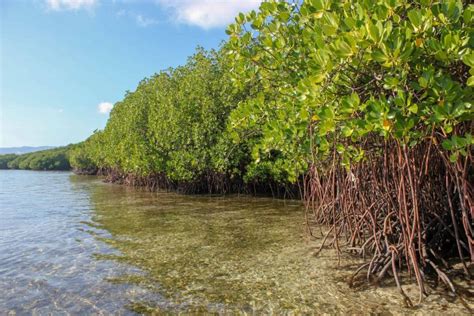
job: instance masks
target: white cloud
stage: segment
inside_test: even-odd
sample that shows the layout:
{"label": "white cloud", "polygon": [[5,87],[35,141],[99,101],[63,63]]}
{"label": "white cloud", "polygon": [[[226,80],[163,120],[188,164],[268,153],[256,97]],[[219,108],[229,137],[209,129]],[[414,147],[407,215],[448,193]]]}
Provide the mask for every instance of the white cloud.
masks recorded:
{"label": "white cloud", "polygon": [[137,25],[143,27],[147,27],[153,25],[159,24],[160,22],[159,20],[152,18],[146,16],[122,9],[116,12],[116,16],[119,18],[126,17],[133,19]]}
{"label": "white cloud", "polygon": [[99,112],[99,113],[103,114],[107,114],[108,113],[112,110],[113,106],[113,104],[109,102],[100,102],[97,107]]}
{"label": "white cloud", "polygon": [[158,20],[151,18],[145,17],[139,14],[137,14],[136,16],[135,14],[135,19],[136,23],[140,26],[145,27],[152,25],[158,24],[159,22]]}
{"label": "white cloud", "polygon": [[181,23],[198,26],[205,29],[224,26],[234,21],[235,16],[240,12],[246,12],[258,8],[262,0],[157,0],[158,4],[171,11],[175,20]]}
{"label": "white cloud", "polygon": [[49,9],[56,11],[67,10],[91,9],[99,2],[96,0],[46,0],[46,3]]}

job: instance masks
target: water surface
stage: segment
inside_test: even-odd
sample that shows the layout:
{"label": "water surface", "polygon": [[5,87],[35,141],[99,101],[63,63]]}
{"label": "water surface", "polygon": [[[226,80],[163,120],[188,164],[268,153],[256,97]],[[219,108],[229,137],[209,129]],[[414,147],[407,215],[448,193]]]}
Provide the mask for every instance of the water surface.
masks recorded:
{"label": "water surface", "polygon": [[[338,269],[338,259],[332,251],[325,251],[317,258],[313,256],[316,245],[305,238],[303,210],[299,202],[234,196],[230,197],[186,196],[169,193],[152,193],[122,186],[102,183],[98,178],[72,175],[64,172],[9,171],[0,171],[0,312],[48,314],[115,314],[201,312],[232,313],[380,313],[384,314],[450,312],[467,313],[466,309],[453,299],[441,295],[431,294],[422,305],[413,310],[405,309],[394,286],[355,290],[349,288],[346,281],[360,260],[344,257]],[[408,286],[407,291],[416,297],[416,289]]]}

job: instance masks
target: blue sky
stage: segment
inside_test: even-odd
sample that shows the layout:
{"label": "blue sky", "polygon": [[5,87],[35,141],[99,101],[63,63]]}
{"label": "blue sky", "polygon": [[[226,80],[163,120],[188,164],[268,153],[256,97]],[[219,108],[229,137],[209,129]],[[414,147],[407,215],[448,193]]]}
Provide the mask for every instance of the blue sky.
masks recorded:
{"label": "blue sky", "polygon": [[197,45],[207,48],[217,48],[222,41],[226,39],[225,27],[239,11],[246,11],[258,7],[259,0],[151,0],[147,1],[119,0],[1,0],[0,5],[1,60],[0,77],[0,147],[20,146],[63,145],[80,141],[86,138],[96,129],[104,127],[112,104],[120,100],[127,90],[134,90],[140,80],[170,66],[175,66],[185,63],[187,57],[193,53]]}

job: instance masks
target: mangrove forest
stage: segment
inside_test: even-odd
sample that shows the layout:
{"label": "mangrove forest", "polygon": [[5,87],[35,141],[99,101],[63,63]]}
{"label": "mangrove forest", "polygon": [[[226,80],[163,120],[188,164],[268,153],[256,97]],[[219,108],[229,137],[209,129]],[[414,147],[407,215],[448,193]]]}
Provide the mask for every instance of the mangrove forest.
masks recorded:
{"label": "mangrove forest", "polygon": [[[428,288],[437,283],[448,291],[462,296],[449,274],[455,265],[465,280],[472,280],[474,257],[474,169],[473,163],[474,97],[474,5],[466,0],[325,0],[281,1],[264,1],[257,10],[239,14],[227,29],[228,39],[216,50],[197,49],[184,65],[163,70],[143,80],[114,105],[105,128],[95,132],[86,140],[73,146],[19,156],[0,157],[0,167],[27,169],[72,169],[78,174],[100,175],[109,182],[188,194],[259,194],[288,199],[300,199],[304,204],[307,235],[320,243],[315,255],[333,248],[338,255],[344,252],[364,258],[364,263],[355,268],[349,281],[352,286],[389,282],[396,287],[407,306],[417,305],[429,294]],[[416,282],[418,294],[407,294],[403,286]]]}

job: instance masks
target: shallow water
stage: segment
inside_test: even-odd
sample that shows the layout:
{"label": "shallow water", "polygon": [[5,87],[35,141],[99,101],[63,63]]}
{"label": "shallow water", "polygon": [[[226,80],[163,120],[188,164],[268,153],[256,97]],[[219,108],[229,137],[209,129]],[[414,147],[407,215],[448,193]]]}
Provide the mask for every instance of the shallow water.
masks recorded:
{"label": "shallow water", "polygon": [[[185,312],[308,314],[363,313],[398,314],[469,313],[458,301],[433,292],[417,309],[405,309],[394,286],[353,290],[348,287],[346,280],[361,261],[344,256],[338,269],[338,259],[332,251],[324,251],[317,257],[312,256],[317,245],[305,238],[303,209],[297,201],[279,201],[266,198],[186,196],[169,193],[152,193],[116,185],[106,184],[94,177],[78,176],[62,172],[0,171],[0,313],[15,312],[19,314],[98,314],[172,313]],[[416,287],[406,287],[407,292],[416,298]]]}

